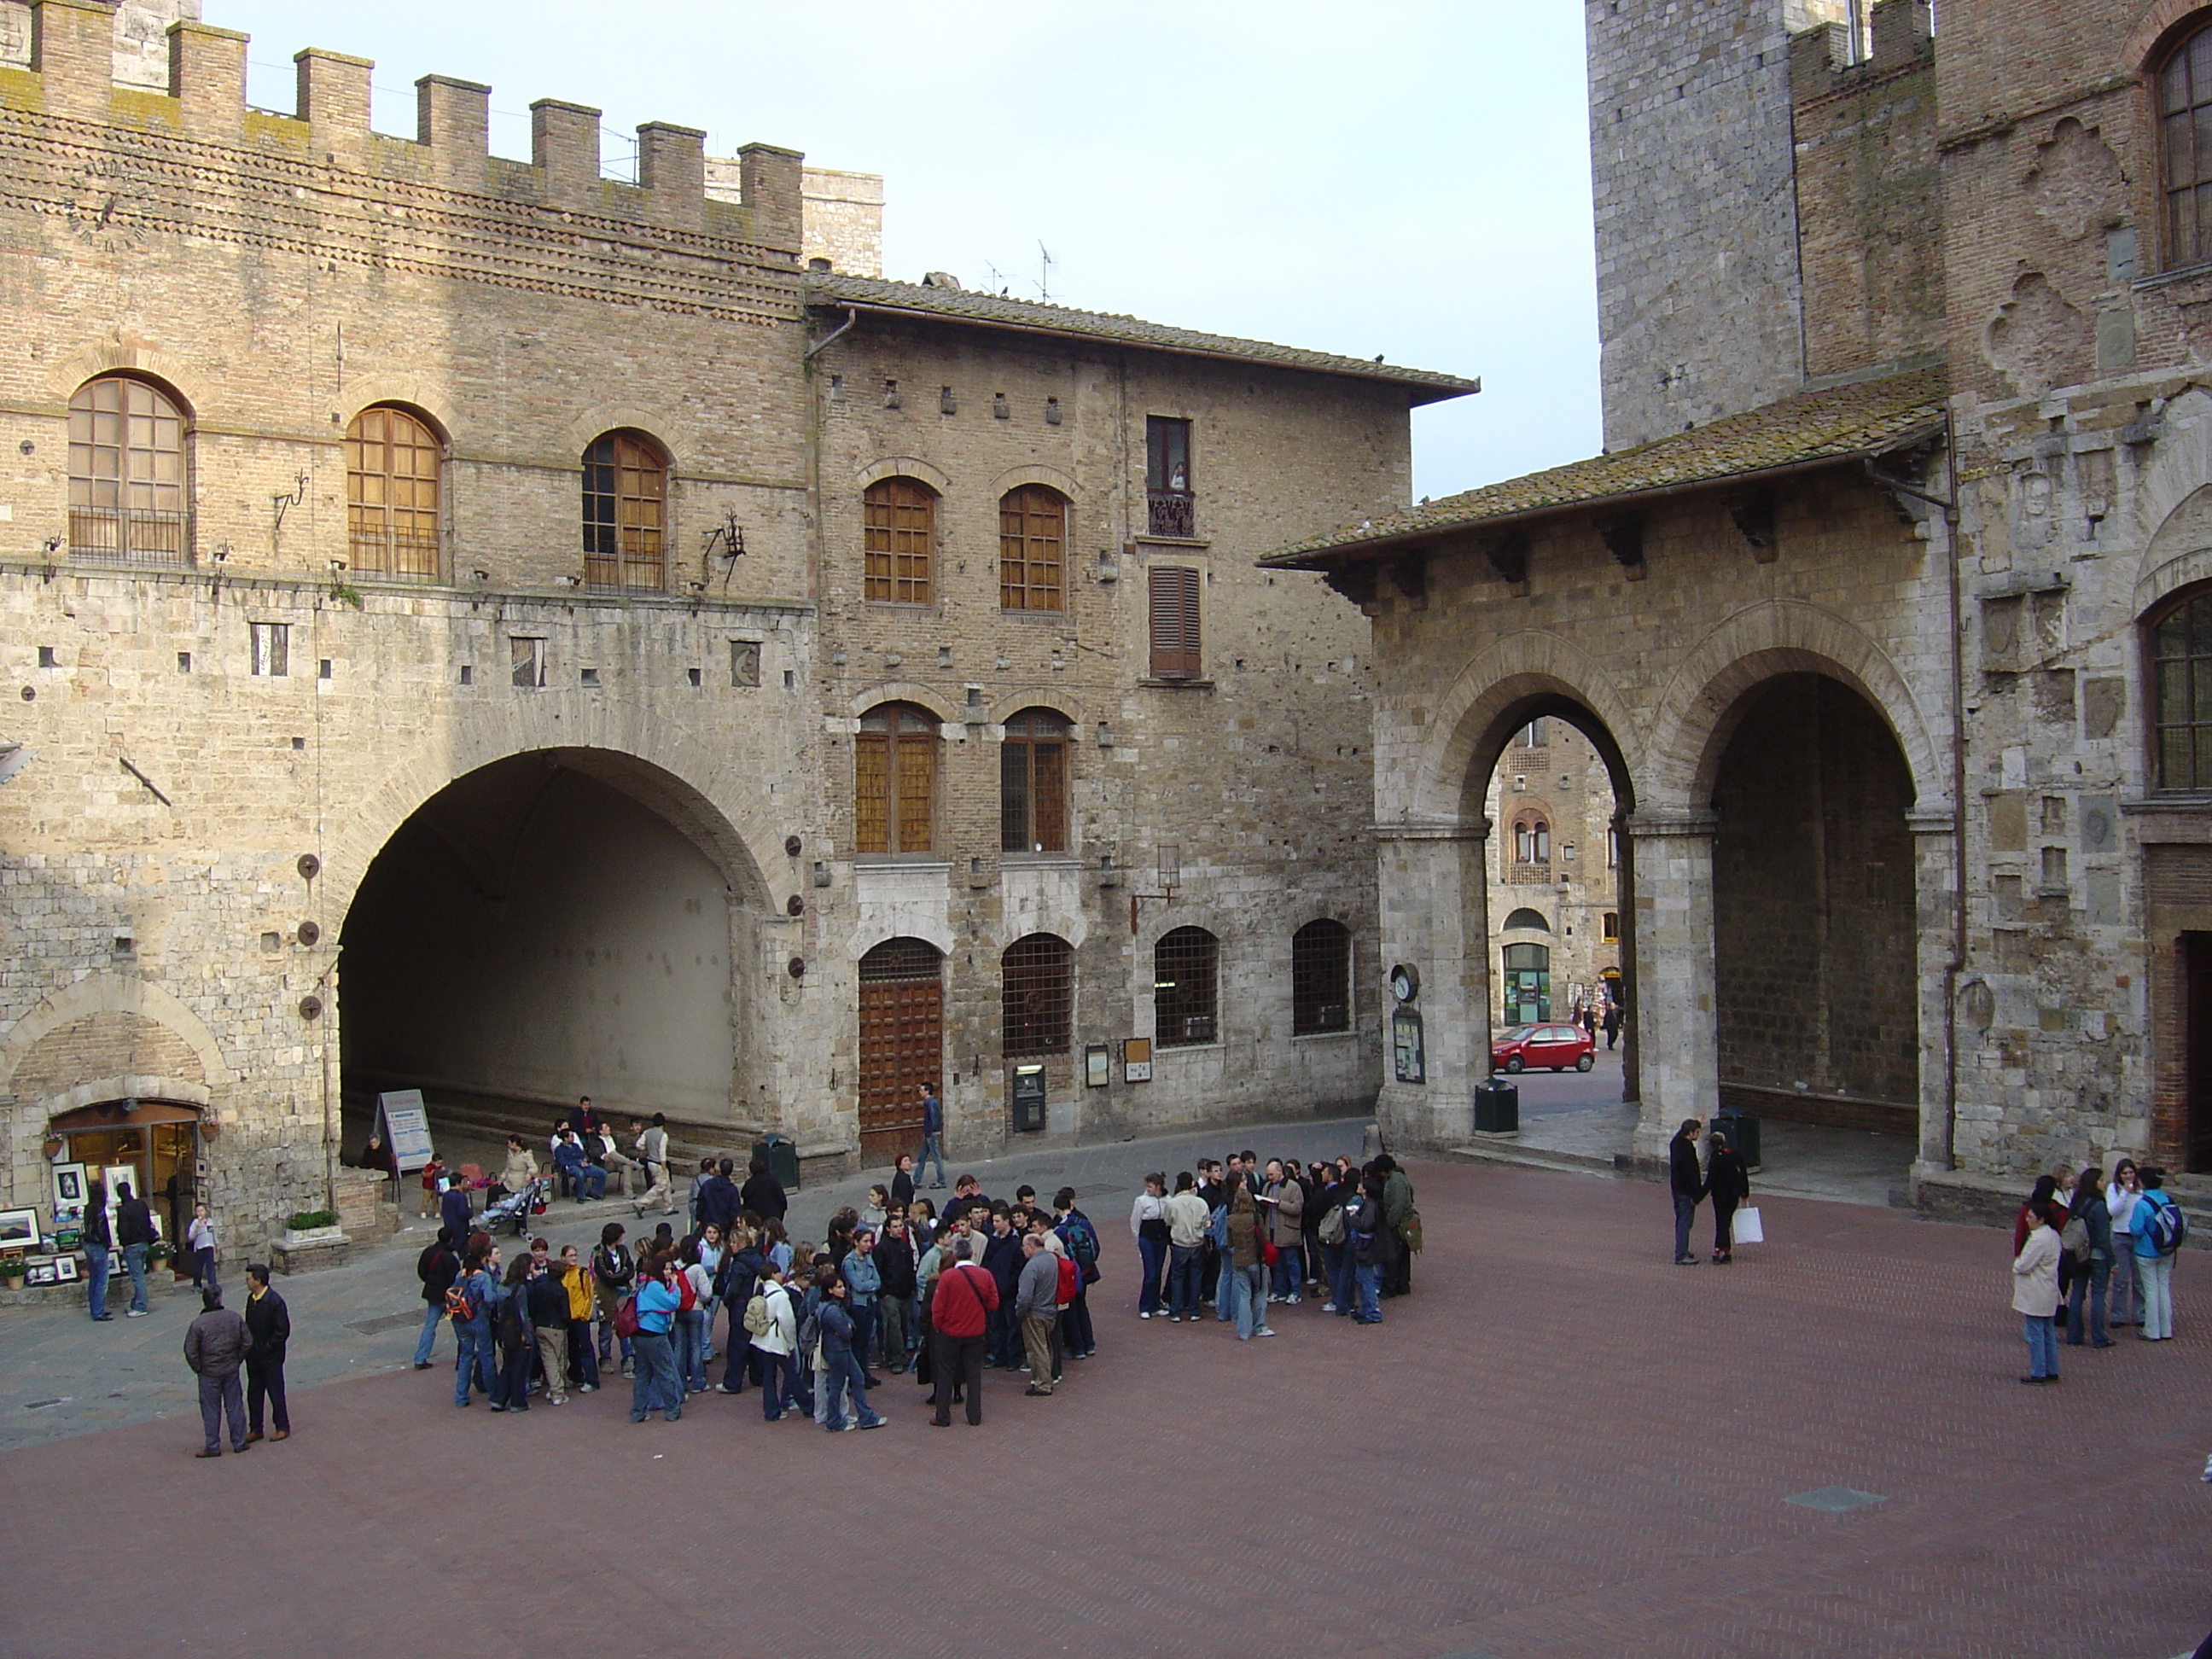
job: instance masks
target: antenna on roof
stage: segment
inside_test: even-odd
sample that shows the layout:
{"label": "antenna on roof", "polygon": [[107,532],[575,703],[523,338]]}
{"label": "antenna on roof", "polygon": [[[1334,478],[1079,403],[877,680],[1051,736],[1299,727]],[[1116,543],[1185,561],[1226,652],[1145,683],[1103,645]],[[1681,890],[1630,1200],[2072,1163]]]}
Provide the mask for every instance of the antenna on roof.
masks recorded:
{"label": "antenna on roof", "polygon": [[1040,238],[1037,244],[1041,256],[1041,272],[1038,284],[1041,300],[1048,301],[1052,298],[1049,290],[1049,271],[1055,260]]}

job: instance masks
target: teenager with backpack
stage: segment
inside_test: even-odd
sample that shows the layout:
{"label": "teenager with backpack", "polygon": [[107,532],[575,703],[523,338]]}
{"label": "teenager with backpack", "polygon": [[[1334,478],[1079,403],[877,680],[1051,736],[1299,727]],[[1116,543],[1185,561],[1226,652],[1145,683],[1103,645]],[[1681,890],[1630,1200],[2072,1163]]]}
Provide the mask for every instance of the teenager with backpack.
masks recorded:
{"label": "teenager with backpack", "polygon": [[460,1273],[461,1265],[449,1228],[440,1226],[434,1241],[419,1255],[416,1272],[422,1286],[422,1296],[425,1304],[425,1314],[414,1358],[414,1370],[429,1370],[437,1327],[444,1321],[446,1292]]}
{"label": "teenager with backpack", "polygon": [[[2061,1243],[2075,1264],[2065,1313],[2068,1346],[2080,1346],[2087,1340],[2100,1349],[2112,1346],[2106,1323],[2107,1289],[2112,1267],[2113,1232],[2105,1197],[2101,1170],[2093,1166],[2083,1170],[2077,1180],[2069,1218],[2062,1231]],[[2087,1335],[2084,1332],[2084,1302],[2087,1304]]]}
{"label": "teenager with backpack", "polygon": [[615,1328],[617,1309],[634,1287],[636,1271],[635,1261],[623,1241],[626,1229],[618,1222],[608,1222],[602,1229],[600,1243],[593,1252],[591,1265],[599,1328],[597,1341],[598,1363],[603,1370],[612,1364],[615,1343],[619,1340],[622,1376],[632,1376],[634,1371],[633,1342],[630,1337],[618,1334]]}
{"label": "teenager with backpack", "polygon": [[787,1285],[783,1269],[771,1260],[764,1266],[758,1289],[746,1307],[743,1320],[754,1351],[762,1356],[762,1401],[764,1420],[775,1423],[789,1410],[811,1417],[814,1406],[803,1384],[798,1358],[799,1333],[795,1302]]}
{"label": "teenager with backpack", "polygon": [[2188,1234],[2187,1222],[2178,1204],[2163,1191],[2163,1170],[2147,1167],[2140,1171],[2142,1194],[2130,1216],[2135,1261],[2142,1302],[2142,1340],[2160,1341],[2172,1339],[2171,1279],[2174,1259]]}
{"label": "teenager with backpack", "polygon": [[467,1407],[471,1402],[471,1384],[488,1397],[493,1394],[494,1364],[490,1310],[500,1265],[500,1253],[484,1234],[472,1234],[461,1274],[446,1293],[446,1311],[456,1334],[455,1405]]}

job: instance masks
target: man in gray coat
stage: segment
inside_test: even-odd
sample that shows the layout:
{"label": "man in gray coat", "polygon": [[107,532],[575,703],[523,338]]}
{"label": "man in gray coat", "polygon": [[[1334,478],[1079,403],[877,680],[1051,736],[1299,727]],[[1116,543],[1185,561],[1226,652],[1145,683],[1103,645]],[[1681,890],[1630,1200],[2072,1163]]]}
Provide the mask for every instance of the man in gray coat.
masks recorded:
{"label": "man in gray coat", "polygon": [[189,1327],[183,1344],[185,1363],[198,1379],[198,1395],[206,1444],[195,1457],[213,1458],[221,1455],[222,1430],[227,1414],[233,1452],[242,1453],[249,1449],[240,1370],[253,1342],[240,1315],[223,1308],[221,1289],[210,1286],[203,1292],[204,1310]]}
{"label": "man in gray coat", "polygon": [[1059,1273],[1056,1258],[1038,1233],[1030,1233],[1021,1241],[1025,1261],[1018,1277],[1015,1312],[1023,1340],[1030,1380],[1026,1395],[1049,1396],[1054,1389],[1052,1339],[1059,1316],[1058,1297]]}

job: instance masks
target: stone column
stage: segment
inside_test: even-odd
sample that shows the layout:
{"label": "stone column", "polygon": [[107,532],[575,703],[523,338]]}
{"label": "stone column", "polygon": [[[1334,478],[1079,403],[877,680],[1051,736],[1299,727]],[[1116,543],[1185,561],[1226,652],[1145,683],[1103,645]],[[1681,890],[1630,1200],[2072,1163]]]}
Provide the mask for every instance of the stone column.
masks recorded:
{"label": "stone column", "polygon": [[1712,843],[1717,821],[1708,813],[1657,814],[1638,811],[1627,820],[1626,831],[1633,840],[1634,951],[1637,970],[1635,1008],[1642,1108],[1632,1150],[1639,1162],[1664,1162],[1668,1144],[1684,1117],[1710,1121],[1718,1106],[1718,1066],[1715,995]]}
{"label": "stone column", "polygon": [[1387,992],[1384,1000],[1384,1062],[1377,1117],[1393,1149],[1427,1149],[1467,1144],[1472,1132],[1472,1088],[1488,1071],[1491,996],[1486,862],[1489,822],[1480,818],[1470,823],[1377,826],[1382,973],[1402,963],[1419,970],[1420,992],[1410,1006],[1422,1015],[1426,1061],[1425,1083],[1397,1082],[1389,1023],[1399,1005]]}
{"label": "stone column", "polygon": [[1918,1091],[1920,1109],[1917,1164],[1922,1171],[1945,1171],[1951,1166],[1946,1148],[1946,1120],[1949,1070],[1948,1059],[1955,1034],[1947,1026],[1946,973],[1955,943],[1956,845],[1954,817],[1948,808],[1910,813],[1907,822],[1914,838],[1917,927]]}

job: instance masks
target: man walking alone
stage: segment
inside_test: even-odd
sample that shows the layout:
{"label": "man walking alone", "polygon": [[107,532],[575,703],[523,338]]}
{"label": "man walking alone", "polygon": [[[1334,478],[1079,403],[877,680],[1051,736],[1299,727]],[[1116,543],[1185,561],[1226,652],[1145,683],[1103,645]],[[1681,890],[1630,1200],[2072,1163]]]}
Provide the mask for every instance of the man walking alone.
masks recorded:
{"label": "man walking alone", "polygon": [[941,1189],[946,1185],[941,1149],[943,1122],[941,1103],[930,1085],[918,1085],[922,1115],[922,1136],[921,1151],[915,1172],[917,1185],[933,1159],[936,1169],[936,1178],[931,1186]]}

